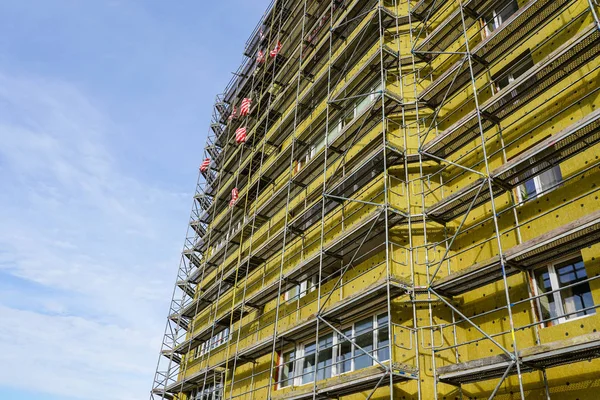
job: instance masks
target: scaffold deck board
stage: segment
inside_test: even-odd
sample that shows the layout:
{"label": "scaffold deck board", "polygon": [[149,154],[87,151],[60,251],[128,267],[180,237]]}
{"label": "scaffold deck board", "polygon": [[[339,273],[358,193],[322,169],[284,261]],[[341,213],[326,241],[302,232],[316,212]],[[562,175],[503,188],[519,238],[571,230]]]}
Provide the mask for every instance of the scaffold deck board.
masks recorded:
{"label": "scaffold deck board", "polygon": [[343,168],[338,169],[344,174],[334,174],[327,184],[326,194],[341,197],[349,197],[362,188],[366,187],[370,181],[374,179],[382,173],[384,169],[384,153],[387,157],[385,165],[389,168],[402,162],[403,155],[403,151],[390,146],[384,146],[383,141],[379,143],[375,142],[375,148],[371,149],[367,145],[360,153],[347,163],[343,164]]}
{"label": "scaffold deck board", "polygon": [[[488,65],[495,62],[506,53],[507,46],[514,46],[523,40],[534,30],[553,16],[568,3],[568,0],[551,1],[547,0],[532,0],[525,4],[503,24],[492,32],[482,41],[475,46],[471,51],[475,59],[485,60]],[[457,62],[436,79],[421,93],[420,98],[433,107],[438,106],[445,96],[449,97],[471,80],[471,73],[468,61],[464,59]],[[472,62],[471,66],[475,77],[487,69],[485,65],[479,62]],[[437,55],[431,54],[432,58]]]}
{"label": "scaffold deck board", "polygon": [[[518,353],[522,371],[526,372],[563,365],[600,357],[600,331],[571,338],[522,349]],[[438,368],[438,377],[442,382],[456,384],[471,383],[501,377],[510,366],[512,362],[506,354],[503,354],[457,364],[449,365]],[[509,374],[515,374],[517,368],[513,365]]]}
{"label": "scaffold deck board", "polygon": [[481,124],[484,132],[506,117],[527,104],[534,98],[552,87],[571,73],[597,56],[600,51],[600,33],[592,23],[527,71],[521,75],[491,98],[481,105],[479,112],[474,110],[466,115],[447,129],[427,142],[422,148],[422,152],[432,154],[444,159],[477,138],[481,135],[478,122],[478,115],[482,116]]}
{"label": "scaffold deck board", "polygon": [[587,149],[600,141],[600,109],[592,112],[568,127],[542,141],[492,172],[493,180],[499,180],[511,187],[515,187],[529,179],[533,176],[539,174],[573,156]]}
{"label": "scaffold deck board", "polygon": [[[189,259],[190,264],[197,268],[199,271],[203,266],[203,264],[201,256],[195,251],[192,249],[187,249],[182,252],[182,254],[188,261]],[[193,282],[191,279],[189,280]]]}
{"label": "scaffold deck board", "polygon": [[208,385],[216,381],[221,374],[222,373],[214,368],[206,368],[192,374],[186,375],[184,379],[179,380],[167,385],[164,391],[167,393],[175,393],[189,391],[195,387],[198,382],[201,384],[203,383]]}
{"label": "scaffold deck board", "polygon": [[202,237],[206,235],[206,227],[198,220],[193,220],[190,224],[190,225],[198,235],[200,237]]}
{"label": "scaffold deck board", "polygon": [[188,281],[184,280],[178,280],[176,284],[181,290],[185,292],[187,296],[192,297],[194,297],[195,293],[194,288],[190,285]]}
{"label": "scaffold deck board", "polygon": [[[487,183],[484,178],[478,178],[477,180],[455,192],[426,209],[426,215],[434,220],[446,222],[450,221],[457,217],[465,214],[470,208],[475,209],[479,206],[489,201],[491,197]],[[494,185],[493,190],[493,195],[497,196],[505,190]]]}
{"label": "scaffold deck board", "polygon": [[181,364],[182,359],[180,355],[175,353],[171,350],[169,350],[165,349],[161,351],[161,354],[165,357],[172,360],[174,362],[178,364]]}
{"label": "scaffold deck board", "polygon": [[389,384],[390,377],[394,383],[409,380],[416,379],[416,374],[413,368],[407,367],[404,368],[397,366],[389,370],[389,361],[384,361],[382,366],[378,364],[373,366],[331,377],[317,382],[316,391],[313,390],[313,385],[292,386],[290,389],[275,393],[272,397],[274,400],[279,399],[291,399],[296,400],[313,399],[313,391],[319,399],[328,399],[337,398],[354,394],[366,390],[373,389],[378,381],[384,387]]}
{"label": "scaffold deck board", "polygon": [[172,400],[176,399],[175,398],[174,394],[166,392],[163,390],[157,388],[152,390],[152,394],[157,395],[155,396],[160,396],[161,399]]}
{"label": "scaffold deck board", "polygon": [[[560,163],[581,152],[586,150],[600,141],[600,110],[596,110],[576,122],[544,140],[500,167],[491,172],[494,198],[509,188],[514,188]],[[486,184],[482,187],[484,178],[479,179],[431,206],[427,209],[426,214],[433,219],[446,222],[464,214],[472,203],[474,209],[490,200],[489,190]],[[474,202],[472,201],[479,192],[478,198]]]}
{"label": "scaffold deck board", "polygon": [[[506,259],[505,272],[507,276],[517,273],[523,268],[532,268],[556,257],[600,242],[600,210],[589,214],[570,223],[562,226],[507,250],[503,253]],[[435,291],[448,296],[456,296],[497,281],[501,280],[503,276],[500,260],[497,256],[453,273],[434,282],[431,287]]]}
{"label": "scaffold deck board", "polygon": [[380,68],[383,65],[384,70],[397,66],[398,53],[385,44],[383,47],[379,47],[365,62],[361,64],[360,68],[330,97],[329,102],[332,103],[340,101],[345,97],[354,93],[356,87],[362,86],[361,84],[366,80],[372,81],[373,75],[373,71]]}
{"label": "scaffold deck board", "polygon": [[[330,306],[324,305],[321,315],[324,319],[339,321],[346,321],[358,315],[366,309],[379,307],[383,298],[387,297],[389,281],[390,298],[395,299],[407,293],[409,283],[403,278],[393,276],[388,279],[382,278],[370,285],[363,291],[355,293],[333,302]],[[298,322],[286,329],[278,332],[276,342],[282,344],[293,342],[306,338],[313,334],[317,323],[317,315],[313,314]],[[272,352],[273,334],[260,340],[256,340],[253,345],[238,350],[237,357],[242,362],[249,362]],[[231,355],[232,359],[237,356]]]}

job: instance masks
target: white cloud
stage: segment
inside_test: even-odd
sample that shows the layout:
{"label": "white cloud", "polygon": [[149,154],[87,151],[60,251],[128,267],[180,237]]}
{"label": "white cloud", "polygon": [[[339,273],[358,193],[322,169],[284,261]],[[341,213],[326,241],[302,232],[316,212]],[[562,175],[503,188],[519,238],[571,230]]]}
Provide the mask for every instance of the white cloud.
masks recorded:
{"label": "white cloud", "polygon": [[149,391],[175,272],[184,215],[191,201],[186,194],[174,193],[147,182],[141,182],[125,170],[111,147],[116,133],[125,134],[84,94],[68,83],[0,74],[0,222],[0,272],[17,282],[10,288],[0,286],[0,384],[81,399],[146,399]]}
{"label": "white cloud", "polygon": [[90,399],[142,399],[140,389],[148,385],[148,367],[155,362],[154,352],[157,344],[140,332],[113,325],[103,325],[80,317],[66,316],[51,316],[29,311],[17,310],[0,306],[0,317],[2,328],[0,332],[0,341],[11,345],[2,345],[2,364],[10,368],[4,368],[2,379],[17,387],[50,392],[66,397],[72,396]]}

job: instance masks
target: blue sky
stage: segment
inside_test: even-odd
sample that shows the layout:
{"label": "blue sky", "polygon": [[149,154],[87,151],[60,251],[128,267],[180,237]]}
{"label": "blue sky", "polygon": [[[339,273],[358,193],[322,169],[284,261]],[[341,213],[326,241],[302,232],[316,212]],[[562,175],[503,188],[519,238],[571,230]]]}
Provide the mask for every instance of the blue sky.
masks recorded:
{"label": "blue sky", "polygon": [[244,44],[268,3],[264,0],[206,2],[202,0],[86,0],[21,0],[0,2],[0,399],[77,399],[128,400],[148,398],[196,180],[215,95],[222,91],[240,62]]}

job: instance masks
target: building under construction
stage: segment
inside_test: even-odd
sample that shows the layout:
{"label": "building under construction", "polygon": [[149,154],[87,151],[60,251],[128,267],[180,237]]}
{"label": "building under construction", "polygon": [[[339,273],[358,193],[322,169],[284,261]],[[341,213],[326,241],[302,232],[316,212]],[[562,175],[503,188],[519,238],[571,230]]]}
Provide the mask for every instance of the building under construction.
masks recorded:
{"label": "building under construction", "polygon": [[189,223],[150,399],[204,400],[295,399],[598,399],[600,381],[600,200],[600,4],[595,0],[278,0],[269,6],[247,42],[243,62],[222,94],[217,95]]}

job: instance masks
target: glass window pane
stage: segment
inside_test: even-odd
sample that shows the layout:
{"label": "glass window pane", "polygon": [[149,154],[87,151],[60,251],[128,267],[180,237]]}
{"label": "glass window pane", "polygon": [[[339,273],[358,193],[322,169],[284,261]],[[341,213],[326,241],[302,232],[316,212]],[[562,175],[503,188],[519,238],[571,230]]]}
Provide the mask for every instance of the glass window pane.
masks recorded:
{"label": "glass window pane", "polygon": [[384,314],[380,314],[377,318],[377,327],[378,325],[377,334],[377,359],[381,361],[389,360],[389,330],[388,317],[387,313]]}
{"label": "glass window pane", "polygon": [[359,116],[360,115],[367,109],[368,109],[372,101],[371,97],[370,96],[366,96],[358,102],[355,108],[355,116]]}
{"label": "glass window pane", "polygon": [[299,285],[296,285],[288,290],[287,293],[287,300],[290,301],[297,299],[297,298],[299,294]]}
{"label": "glass window pane", "polygon": [[[341,120],[339,120],[330,125],[329,131],[327,135],[328,143],[330,144],[341,134],[343,125]],[[324,138],[323,141],[324,143]]]}
{"label": "glass window pane", "polygon": [[[596,310],[592,309],[587,311],[577,312],[577,311],[594,305],[590,289],[588,282],[584,282],[580,284],[560,291],[563,308],[567,319],[587,315],[594,314]],[[587,275],[583,261],[580,259],[560,264],[555,267],[558,282],[560,288],[582,281],[587,279]]]}
{"label": "glass window pane", "polygon": [[[339,342],[339,353],[337,363],[337,372],[342,373],[351,371],[352,359],[352,346],[350,341],[346,340],[343,336],[339,335],[338,344]],[[352,338],[352,330],[353,329],[349,328],[341,332],[348,338]]]}
{"label": "glass window pane", "polygon": [[561,168],[557,165],[550,169],[544,172],[539,175],[540,188],[540,192],[552,188],[556,185],[562,181],[562,175],[560,169]]}
{"label": "glass window pane", "polygon": [[497,18],[499,23],[501,24],[507,21],[511,15],[512,15],[517,11],[518,7],[517,2],[513,0],[512,1],[508,1],[501,5],[498,9],[497,14],[498,18]]}
{"label": "glass window pane", "polygon": [[[510,64],[506,70],[493,76],[492,78],[495,84],[497,90],[501,90],[507,87],[534,66],[533,59],[528,51],[527,51]],[[515,98],[520,93],[536,83],[536,79],[533,75],[525,81],[520,83],[517,87],[513,87],[510,92],[510,96],[505,94],[499,101],[501,105],[506,104],[511,98]],[[499,14],[495,14],[496,21],[502,18]],[[488,22],[487,28],[491,26]]]}
{"label": "glass window pane", "polygon": [[323,379],[330,378],[332,375],[333,349],[333,334],[330,334],[323,337],[319,340],[319,349],[317,369],[317,380],[321,380]]}
{"label": "glass window pane", "polygon": [[497,90],[499,91],[505,87],[508,86],[511,81],[514,80],[511,74],[503,74],[503,75],[499,77],[494,80],[495,81]]}
{"label": "glass window pane", "polygon": [[314,381],[315,359],[316,343],[310,343],[312,344],[307,344],[304,349],[304,355],[302,375],[302,383],[306,383]]}
{"label": "glass window pane", "polygon": [[355,349],[355,370],[371,366],[373,362],[372,358],[363,351],[371,353],[373,350],[373,319],[371,316],[370,318],[360,321],[355,324],[355,341],[357,345],[361,347],[364,351],[361,350],[357,347]]}
{"label": "glass window pane", "polygon": [[486,26],[486,31],[488,34],[496,29],[512,15],[516,12],[518,8],[518,3],[514,0],[510,0],[502,2],[492,9],[490,9],[484,13],[483,18],[485,22]]}
{"label": "glass window pane", "polygon": [[[551,293],[550,295],[539,297],[537,302],[541,314],[540,318],[545,320],[558,317],[554,297]],[[534,272],[538,293],[541,294],[551,291],[552,289],[550,278],[547,267],[546,267],[535,270]]]}
{"label": "glass window pane", "polygon": [[315,144],[312,150],[311,155],[312,153],[311,158],[313,157],[324,147],[325,143],[325,134],[323,133],[322,137],[320,137],[319,141]]}
{"label": "glass window pane", "polygon": [[295,350],[290,352],[284,353],[282,361],[281,370],[280,387],[284,387],[292,385],[294,376],[294,366],[296,358],[295,355]]}
{"label": "glass window pane", "polygon": [[520,193],[521,197],[521,200],[526,200],[535,197],[537,192],[535,183],[534,178],[531,178],[523,184],[519,186]]}

